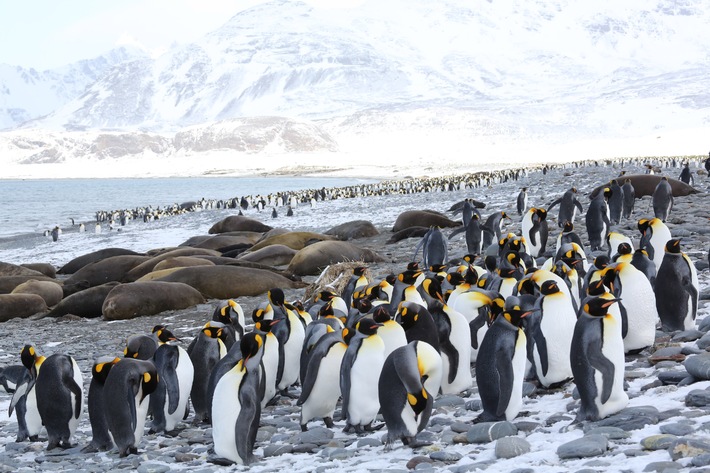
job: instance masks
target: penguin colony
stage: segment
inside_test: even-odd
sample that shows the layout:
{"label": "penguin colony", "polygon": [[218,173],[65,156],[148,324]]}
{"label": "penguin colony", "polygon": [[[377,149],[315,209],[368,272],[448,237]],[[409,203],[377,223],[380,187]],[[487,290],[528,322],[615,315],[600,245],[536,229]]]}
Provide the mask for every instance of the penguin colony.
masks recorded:
{"label": "penguin colony", "polygon": [[[277,208],[286,207],[286,216],[293,216],[294,208],[304,205],[313,206],[322,201],[382,195],[442,192],[466,189],[476,189],[511,180],[517,180],[529,173],[560,168],[578,168],[588,166],[622,166],[644,163],[648,174],[659,173],[663,167],[679,167],[682,157],[653,158],[618,158],[602,160],[585,160],[564,164],[547,164],[522,168],[480,172],[431,178],[409,178],[352,186],[277,192],[265,195],[253,194],[223,199],[208,199],[203,197],[194,201],[173,204],[169,206],[148,206],[131,209],[100,210],[95,213],[94,232],[98,234],[105,229],[119,231],[131,222],[139,222],[148,223],[177,215],[205,210],[232,210],[239,209],[239,213],[252,209],[260,212],[271,207],[272,219],[278,216]],[[709,160],[699,157],[683,162],[683,169],[678,177],[681,181],[689,184],[695,180],[689,167],[691,161],[697,166]],[[524,188],[518,197],[517,205],[518,213],[527,208],[527,188]],[[62,227],[56,226],[51,230],[45,230],[44,235],[51,238],[56,242],[62,234]],[[79,233],[87,230],[84,222],[78,224],[71,218],[71,228],[76,227]]]}
{"label": "penguin colony", "polygon": [[[521,209],[520,233],[502,233],[509,216],[501,210],[491,214],[482,228],[480,212],[467,202],[462,204],[468,254],[448,258],[448,237],[438,228],[431,228],[416,246],[411,263],[382,280],[370,280],[365,267],[356,268],[342,293],[323,289],[307,301],[286,302],[282,289],[273,288],[248,325],[242,306],[232,300],[221,303],[186,349],[168,327],[158,324],[151,334],[137,334],[127,340],[123,357],[101,356],[94,362],[87,402],[93,437],[85,451],[116,450],[121,457],[138,451],[143,432],[171,432],[193,412],[195,422],[211,423],[215,461],[251,463],[261,409],[281,396],[294,397],[301,408],[301,429],[321,419],[328,428],[335,428],[337,405],[341,405],[339,421],[347,433],[386,428],[387,447],[398,441],[416,447],[416,435],[426,427],[437,394],[457,394],[471,388],[475,379],[483,408],[476,421],[513,420],[523,407],[522,384],[528,379],[549,390],[574,381],[580,397],[575,422],[599,420],[624,408],[629,400],[623,387],[624,356],[652,346],[657,325],[668,331],[693,328],[698,304],[698,283],[696,269],[664,223],[673,201],[662,181],[653,197],[654,217],[638,219],[636,236],[611,232],[611,224],[626,218],[623,201],[629,184],[612,181],[591,201],[586,214],[589,248],[573,230],[577,210],[584,211],[573,187],[555,202]],[[29,344],[22,349],[10,411],[18,415],[18,441],[37,440],[43,426],[47,430],[48,448],[69,447],[85,402],[81,372],[71,356],[57,354],[44,358]],[[558,223],[562,230],[553,249],[548,243],[547,212],[560,204]],[[480,240],[469,246],[468,226],[480,229]],[[496,239],[484,246],[483,232]],[[517,200],[527,206],[527,194]]]}

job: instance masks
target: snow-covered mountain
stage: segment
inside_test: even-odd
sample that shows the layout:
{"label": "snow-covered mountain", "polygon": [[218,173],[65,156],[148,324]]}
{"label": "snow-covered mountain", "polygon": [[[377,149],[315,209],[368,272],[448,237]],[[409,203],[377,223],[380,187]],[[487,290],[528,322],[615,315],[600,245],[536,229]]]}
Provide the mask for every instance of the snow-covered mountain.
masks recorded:
{"label": "snow-covered mountain", "polygon": [[[106,69],[83,93],[23,127],[78,131],[111,130],[123,134],[138,131],[162,136],[168,134],[171,151],[184,132],[196,153],[239,141],[182,129],[250,117],[288,117],[302,124],[310,121],[303,150],[342,148],[372,134],[400,136],[402,141],[448,131],[449,135],[503,140],[567,141],[660,134],[660,131],[710,127],[710,10],[699,0],[517,0],[511,2],[440,0],[367,0],[353,8],[317,8],[296,0],[274,0],[236,14],[221,27],[193,43],[174,48],[157,59],[137,58]],[[280,139],[251,125],[261,139]]]}
{"label": "snow-covered mountain", "polygon": [[13,128],[27,121],[41,117],[59,109],[69,102],[78,98],[88,87],[93,84],[115,65],[144,56],[139,50],[120,47],[96,58],[83,60],[59,68],[42,71],[4,64],[0,64],[0,130]]}

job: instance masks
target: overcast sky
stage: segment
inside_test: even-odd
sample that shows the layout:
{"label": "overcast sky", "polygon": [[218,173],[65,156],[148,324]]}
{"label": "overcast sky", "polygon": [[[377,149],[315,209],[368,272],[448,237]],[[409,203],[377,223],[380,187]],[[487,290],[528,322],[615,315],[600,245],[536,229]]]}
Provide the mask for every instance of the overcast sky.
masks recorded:
{"label": "overcast sky", "polygon": [[[24,0],[0,0],[0,62],[43,70],[60,66],[82,59],[95,57],[117,46],[132,44],[146,49],[154,55],[166,50],[173,43],[188,43],[217,28],[238,12],[264,0]],[[315,6],[358,3],[360,0],[305,0]]]}

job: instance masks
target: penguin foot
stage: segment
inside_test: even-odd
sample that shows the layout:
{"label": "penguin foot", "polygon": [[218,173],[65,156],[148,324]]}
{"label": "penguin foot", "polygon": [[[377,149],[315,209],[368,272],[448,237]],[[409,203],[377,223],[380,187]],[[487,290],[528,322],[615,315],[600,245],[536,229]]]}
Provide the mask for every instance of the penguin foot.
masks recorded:
{"label": "penguin foot", "polygon": [[33,435],[35,436],[30,436],[28,437],[31,442],[35,442],[39,441],[39,435]]}
{"label": "penguin foot", "polygon": [[68,441],[62,441],[58,443],[58,447],[62,449],[69,449],[73,448],[73,445]]}
{"label": "penguin foot", "polygon": [[334,423],[333,419],[330,417],[326,417],[324,418],[323,419],[324,423],[328,428],[332,428],[335,426]]}
{"label": "penguin foot", "polygon": [[92,443],[90,443],[81,449],[81,453],[96,453],[100,451],[98,446]]}
{"label": "penguin foot", "polygon": [[378,431],[379,430],[383,428],[385,424],[383,423],[373,426],[372,423],[368,423],[368,424],[364,426],[364,430],[370,432]]}
{"label": "penguin foot", "polygon": [[280,391],[280,394],[291,399],[298,399],[299,397],[299,396],[288,392],[288,389],[283,389],[285,390]]}
{"label": "penguin foot", "polygon": [[208,457],[207,461],[210,463],[220,466],[225,466],[225,467],[234,465],[234,462],[228,459],[221,457]]}
{"label": "penguin foot", "polygon": [[308,429],[307,424],[303,424],[299,427],[301,427],[301,431],[304,432],[308,431]]}

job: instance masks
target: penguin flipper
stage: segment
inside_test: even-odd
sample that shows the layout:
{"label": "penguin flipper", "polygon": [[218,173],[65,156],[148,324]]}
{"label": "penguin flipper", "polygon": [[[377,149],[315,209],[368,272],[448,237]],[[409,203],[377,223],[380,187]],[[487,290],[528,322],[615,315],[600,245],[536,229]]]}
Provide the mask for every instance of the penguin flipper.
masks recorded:
{"label": "penguin flipper", "polygon": [[627,311],[623,303],[618,303],[620,311],[622,326],[622,339],[626,337],[628,332],[628,318]]}
{"label": "penguin flipper", "polygon": [[440,347],[442,352],[448,357],[449,361],[448,383],[450,384],[454,382],[458,370],[459,358],[459,354],[457,349],[456,349],[448,338],[444,340],[440,340]]}
{"label": "penguin flipper", "polygon": [[458,227],[452,231],[448,237],[449,241],[450,240],[455,236],[466,231],[467,227],[467,225],[462,226]]}
{"label": "penguin flipper", "polygon": [[537,246],[536,240],[536,236],[538,233],[540,227],[540,223],[536,219],[533,223],[533,227],[532,225],[531,230],[528,234],[529,239],[530,238],[531,243],[533,246]]}
{"label": "penguin flipper", "polygon": [[540,368],[544,377],[547,374],[549,367],[547,346],[546,339],[543,334],[539,328],[534,331],[533,336],[540,360]]}
{"label": "penguin flipper", "polygon": [[74,414],[74,418],[77,419],[80,417],[83,398],[82,388],[78,385],[73,377],[72,373],[67,373],[64,379],[64,382],[67,387],[75,396]]}
{"label": "penguin flipper", "polygon": [[302,388],[301,393],[297,401],[296,405],[302,405],[308,398],[316,381],[317,376],[320,368],[320,364],[322,360],[322,356],[311,356],[309,359],[305,377],[302,381]]}
{"label": "penguin flipper", "polygon": [[249,464],[253,458],[252,451],[255,441],[260,419],[261,409],[255,386],[260,381],[252,377],[257,373],[247,373],[247,379],[243,380],[239,393],[239,399],[241,408],[235,423],[235,437],[237,452],[245,465]]}
{"label": "penguin flipper", "polygon": [[486,324],[487,318],[486,308],[479,308],[478,314],[469,324],[470,331],[471,335],[471,345],[474,349],[478,350],[478,338],[477,334],[480,329]]}
{"label": "penguin flipper", "polygon": [[349,399],[351,384],[351,369],[356,357],[361,341],[353,340],[351,343],[352,349],[348,346],[341,363],[340,382],[342,401],[341,416],[341,420],[347,420],[348,417]]}
{"label": "penguin flipper", "polygon": [[141,381],[140,379],[134,379],[136,378],[130,380],[129,385],[129,389],[126,389],[126,401],[128,405],[130,420],[130,426],[131,432],[135,432],[137,423],[136,396],[138,394]]}
{"label": "penguin flipper", "polygon": [[602,385],[601,400],[602,404],[606,403],[610,398],[613,386],[615,367],[613,363],[602,354],[601,339],[599,342],[594,344],[598,345],[598,346],[589,350],[588,357],[590,363],[592,367],[600,372],[602,376]]}
{"label": "penguin flipper", "polygon": [[419,393],[423,388],[421,380],[421,376],[418,369],[418,361],[415,350],[411,350],[408,346],[404,352],[404,356],[393,356],[392,360],[394,367],[396,373],[407,393]]}
{"label": "penguin flipper", "polygon": [[557,199],[550,204],[548,205],[547,210],[548,212],[555,206],[561,203],[562,199],[562,197],[561,197]]}
{"label": "penguin flipper", "polygon": [[498,353],[495,362],[498,375],[499,389],[500,387],[498,402],[495,415],[500,419],[504,418],[506,410],[509,404],[513,389],[514,373],[512,362],[513,355],[512,350],[509,354],[507,349],[504,353]]}
{"label": "penguin flipper", "polygon": [[575,198],[574,200],[574,204],[578,209],[581,212],[579,213],[583,212],[583,208],[581,204],[578,199]]}
{"label": "penguin flipper", "polygon": [[13,395],[10,403],[8,416],[12,416],[14,408],[22,398],[24,398],[34,384],[34,380],[28,380],[22,384],[18,384]]}
{"label": "penguin flipper", "polygon": [[166,392],[168,399],[168,414],[172,415],[178,408],[180,390],[179,381],[177,377],[176,369],[178,362],[178,352],[171,350],[171,354],[169,355],[167,365],[165,370],[161,372],[162,378],[161,378],[165,383]]}

